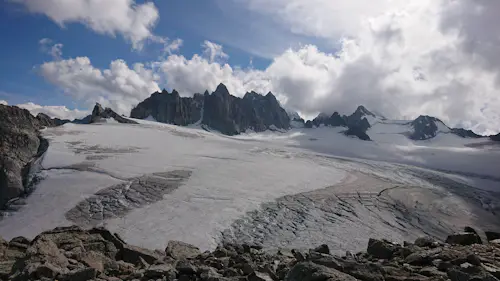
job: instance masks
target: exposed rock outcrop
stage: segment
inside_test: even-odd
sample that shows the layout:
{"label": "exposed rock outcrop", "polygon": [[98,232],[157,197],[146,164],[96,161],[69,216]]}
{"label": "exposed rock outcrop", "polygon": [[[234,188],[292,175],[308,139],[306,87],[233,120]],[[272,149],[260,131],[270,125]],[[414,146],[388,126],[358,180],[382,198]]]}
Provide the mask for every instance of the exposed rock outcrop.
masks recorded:
{"label": "exposed rock outcrop", "polygon": [[131,118],[145,119],[151,116],[157,121],[159,122],[184,126],[195,123],[201,119],[204,97],[200,94],[195,94],[192,98],[180,97],[179,93],[174,90],[170,93],[164,89],[162,92],[155,92],[148,98],[136,106],[131,112]]}
{"label": "exposed rock outcrop", "polygon": [[500,132],[499,134],[490,136],[490,139],[494,141],[500,141]]}
{"label": "exposed rock outcrop", "polygon": [[343,118],[347,121],[346,122],[348,127],[351,128],[356,131],[362,131],[366,133],[366,132],[371,126],[366,117],[368,116],[375,117],[376,117],[376,115],[367,110],[365,107],[361,105],[357,108],[355,112],[349,116]]}
{"label": "exposed rock outcrop", "polygon": [[452,128],[451,131],[454,134],[463,138],[481,138],[484,137],[475,133],[471,130],[467,130],[462,128]]}
{"label": "exposed rock outcrop", "polygon": [[196,94],[192,97],[182,97],[174,90],[171,94],[164,90],[162,93],[155,93],[135,107],[131,112],[131,118],[145,119],[151,117],[160,122],[184,126],[189,124],[200,123],[205,126],[219,131],[224,134],[231,135],[235,135],[250,130],[258,132],[264,131],[270,129],[290,129],[290,119],[287,113],[280,105],[272,93],[263,96],[254,92],[249,92],[242,98],[231,95],[225,85],[220,84],[215,91],[210,95],[207,90],[204,95]]}
{"label": "exposed rock outcrop", "polygon": [[413,121],[408,124],[413,128],[413,132],[409,136],[410,139],[415,140],[425,140],[436,137],[438,130],[438,125],[445,125],[442,121],[434,117],[421,115]]}
{"label": "exposed rock outcrop", "polygon": [[89,123],[95,123],[104,122],[108,119],[113,119],[117,122],[120,123],[137,124],[137,122],[127,119],[121,116],[109,108],[105,108],[105,109],[98,103],[96,103],[92,112],[91,118]]}
{"label": "exposed rock outcrop", "polygon": [[347,252],[343,257],[331,255],[328,246],[323,245],[305,252],[285,249],[270,251],[263,250],[259,245],[237,244],[224,244],[217,247],[214,251],[201,253],[195,246],[177,241],[169,241],[165,250],[149,250],[129,245],[118,236],[102,228],[86,230],[76,227],[64,227],[41,233],[31,241],[22,237],[13,238],[10,242],[0,239],[0,280],[109,280],[176,280],[231,281],[243,280],[254,281],[298,281],[341,280],[345,281],[366,280],[463,281],[461,280],[493,281],[500,277],[500,263],[497,258],[500,254],[500,245],[493,240],[490,244],[447,244],[425,237],[417,239],[414,244],[406,242],[402,245],[383,240],[370,239],[367,251],[354,254]]}
{"label": "exposed rock outcrop", "polygon": [[244,115],[248,122],[248,128],[258,132],[267,130],[275,127],[279,129],[289,129],[290,125],[290,119],[286,111],[282,108],[274,95],[270,91],[267,95],[263,96],[252,91],[252,92],[246,94],[240,102],[244,111]]}
{"label": "exposed rock outcrop", "polygon": [[339,112],[335,112],[330,116],[328,116],[328,115],[324,113],[320,113],[317,117],[312,120],[312,124],[317,127],[321,126],[322,125],[326,126],[339,127],[347,127],[347,117],[345,116],[340,116]]}
{"label": "exposed rock outcrop", "polygon": [[47,148],[48,142],[40,137],[39,129],[45,126],[53,126],[53,121],[45,115],[40,115],[36,119],[28,110],[19,108],[15,106],[8,106],[0,105],[0,208],[3,208],[10,199],[20,196],[26,192],[29,183],[27,181],[30,168],[30,164],[34,157],[41,155]]}
{"label": "exposed rock outcrop", "polygon": [[90,124],[92,116],[93,115],[88,115],[83,118],[79,119],[74,119],[72,122],[72,123],[77,124]]}
{"label": "exposed rock outcrop", "polygon": [[365,128],[361,126],[357,126],[353,125],[355,126],[351,126],[343,133],[347,136],[355,136],[362,140],[368,141],[371,140],[371,139],[364,129],[362,128]]}

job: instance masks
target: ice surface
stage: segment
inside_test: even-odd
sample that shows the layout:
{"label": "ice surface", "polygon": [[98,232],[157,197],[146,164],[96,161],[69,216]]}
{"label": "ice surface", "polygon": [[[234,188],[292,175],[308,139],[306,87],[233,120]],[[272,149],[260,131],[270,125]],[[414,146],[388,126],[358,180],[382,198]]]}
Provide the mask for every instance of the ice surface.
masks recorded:
{"label": "ice surface", "polygon": [[[432,140],[416,142],[403,136],[408,127],[404,122],[381,120],[368,131],[374,141],[368,142],[344,136],[341,128],[322,127],[315,129],[296,128],[286,132],[249,133],[230,137],[206,131],[196,124],[188,128],[164,124],[149,120],[135,120],[140,124],[122,124],[108,123],[85,125],[70,124],[45,130],[44,134],[51,142],[42,164],[44,178],[22,208],[0,222],[0,235],[7,239],[21,235],[31,238],[42,230],[69,224],[64,215],[80,202],[107,188],[148,174],[178,170],[191,171],[191,176],[181,185],[165,194],[161,200],[138,206],[117,217],[104,220],[100,223],[120,234],[130,243],[151,248],[163,248],[168,240],[175,239],[194,244],[203,249],[213,248],[222,239],[257,240],[267,245],[305,246],[326,241],[332,245],[359,246],[369,235],[402,239],[431,231],[437,235],[461,226],[445,214],[472,214],[469,225],[486,225],[492,220],[489,212],[498,208],[495,204],[496,192],[500,191],[498,169],[500,150],[484,149],[481,143],[485,140],[463,139],[450,134],[441,134]],[[358,216],[354,221],[347,216],[337,221],[329,219],[335,213],[341,211],[339,203],[343,195],[359,192],[379,201],[379,193],[395,187],[399,187],[387,195],[380,212],[372,210],[364,201],[344,199]],[[285,207],[290,203],[296,202],[298,197],[310,199],[290,217],[290,221],[281,221],[284,227],[279,230],[269,225],[269,210],[288,216]],[[392,205],[403,207],[421,217],[406,217],[404,222],[412,226],[405,229],[396,226],[402,222]],[[306,229],[287,231],[289,224],[298,224],[293,220],[304,216],[311,218]],[[429,218],[434,217],[436,210],[447,210],[443,216],[436,216],[442,228],[436,228]],[[413,212],[415,203],[426,199],[432,202]],[[412,187],[412,200],[406,200],[403,187]],[[326,197],[333,203],[323,208]],[[263,232],[253,231],[257,223]],[[436,172],[414,166],[441,170]]]}

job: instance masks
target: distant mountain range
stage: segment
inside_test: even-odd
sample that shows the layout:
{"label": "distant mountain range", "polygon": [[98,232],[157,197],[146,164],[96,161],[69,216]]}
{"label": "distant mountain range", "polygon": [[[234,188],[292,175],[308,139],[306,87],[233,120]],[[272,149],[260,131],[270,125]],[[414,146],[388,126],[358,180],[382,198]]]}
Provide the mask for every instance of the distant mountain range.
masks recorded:
{"label": "distant mountain range", "polygon": [[[391,124],[399,126],[401,133],[413,140],[418,141],[432,139],[440,133],[452,134],[464,138],[489,138],[495,141],[500,141],[500,134],[489,136],[483,136],[462,128],[450,128],[442,121],[435,117],[423,115],[411,121],[390,120],[379,114],[373,112],[361,105],[350,115],[340,115],[337,111],[330,115],[322,113],[312,120],[304,120],[295,112],[286,112],[271,92],[264,96],[252,91],[247,93],[241,98],[231,95],[224,84],[220,84],[214,92],[195,93],[192,97],[181,97],[176,90],[156,92],[133,108],[130,115],[131,118],[153,120],[158,122],[182,126],[197,124],[208,130],[216,130],[227,135],[235,135],[249,131],[260,132],[268,130],[277,131],[284,131],[293,128],[341,127],[344,134],[348,136],[355,136],[363,140],[370,140],[370,129],[377,124]],[[69,120],[53,119],[43,114],[39,114],[37,118],[49,126],[55,126],[67,123],[88,124],[111,118],[121,123],[134,123],[108,108],[104,109],[97,103],[92,114],[81,119]]]}

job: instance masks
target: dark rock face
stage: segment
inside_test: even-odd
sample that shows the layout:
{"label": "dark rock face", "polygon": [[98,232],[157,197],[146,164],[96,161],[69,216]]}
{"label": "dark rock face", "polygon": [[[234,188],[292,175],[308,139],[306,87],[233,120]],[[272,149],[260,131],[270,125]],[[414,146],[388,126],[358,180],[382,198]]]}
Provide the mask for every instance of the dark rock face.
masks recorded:
{"label": "dark rock face", "polygon": [[346,121],[338,112],[334,112],[330,118],[329,119],[329,125],[335,127],[341,127],[339,126],[345,127],[347,126],[347,122]]}
{"label": "dark rock face", "polygon": [[211,128],[215,129],[226,135],[235,135],[245,131],[245,128],[248,128],[249,124],[248,120],[245,117],[244,111],[237,97],[230,95],[226,87],[222,84],[217,87],[215,92],[210,95],[205,95],[204,104],[204,111],[202,124],[206,125]]}
{"label": "dark rock face", "polygon": [[450,244],[463,245],[482,244],[481,238],[479,237],[477,233],[471,232],[461,232],[463,233],[458,233],[447,236],[446,243]]}
{"label": "dark rock face", "polygon": [[315,127],[319,127],[321,125],[325,125],[325,126],[329,125],[329,118],[326,114],[322,113],[320,113],[317,117],[312,120],[312,122]]}
{"label": "dark rock face", "polygon": [[345,117],[346,122],[348,127],[351,128],[358,128],[355,130],[366,132],[371,126],[367,119],[366,120],[366,116],[369,116],[376,117],[374,114],[369,111],[363,106],[358,106],[358,107],[354,113],[349,116]]}
{"label": "dark rock face", "polygon": [[290,119],[287,113],[280,105],[273,94],[269,93],[265,96],[252,92],[248,93],[242,98],[232,96],[224,85],[220,84],[215,91],[210,95],[207,90],[204,95],[196,94],[192,97],[182,97],[174,90],[171,94],[164,90],[162,93],[155,93],[135,107],[131,113],[131,117],[141,119],[151,116],[157,121],[165,123],[179,125],[183,126],[199,122],[208,127],[217,130],[226,135],[235,135],[250,129],[257,132],[264,131],[268,129],[290,129]]}
{"label": "dark rock face", "polygon": [[267,130],[267,129],[275,127],[279,129],[289,129],[290,125],[290,119],[286,111],[281,106],[273,94],[269,92],[265,97],[254,92],[246,93],[241,101],[242,107],[245,112],[245,119],[249,120],[248,128],[258,132]]}
{"label": "dark rock face", "polygon": [[137,122],[127,119],[121,116],[109,108],[105,108],[105,109],[98,103],[97,102],[92,112],[91,118],[89,123],[98,123],[103,121],[103,119],[107,119],[112,118],[118,122],[120,123],[137,124]]}
{"label": "dark rock face", "polygon": [[28,110],[22,109],[15,106],[8,106],[0,105],[0,207],[3,207],[11,199],[19,196],[25,193],[28,184],[25,180],[30,168],[30,163],[34,157],[43,153],[48,143],[40,137],[39,129],[43,126],[47,126],[52,125],[50,118],[46,119],[42,114],[39,119],[32,116]]}
{"label": "dark rock face", "polygon": [[364,127],[356,126],[351,126],[343,133],[347,136],[355,136],[362,140],[368,141],[371,140],[371,139],[364,129],[362,128]]}
{"label": "dark rock face", "polygon": [[47,115],[43,113],[39,113],[36,117],[36,118],[39,122],[39,124],[43,127],[53,127],[63,125],[67,123],[70,123],[71,121],[66,119],[52,118]]}
{"label": "dark rock face", "polygon": [[408,123],[413,127],[414,131],[409,137],[410,139],[415,140],[426,140],[435,137],[437,133],[438,129],[437,122],[442,122],[442,121],[434,117],[421,115],[413,121]]}
{"label": "dark rock face", "polygon": [[326,115],[328,114],[321,113],[315,118],[312,121],[313,125],[317,127],[321,126],[320,125],[336,127],[347,127],[347,122],[345,118],[345,117],[340,116],[338,112],[334,112],[331,116]]}
{"label": "dark rock face", "polygon": [[273,94],[269,92],[265,97],[254,92],[247,93],[242,99],[230,95],[226,87],[221,83],[217,88],[215,92],[209,95],[205,92],[204,101],[204,106],[202,124],[228,135],[235,135],[250,129],[259,132],[269,129],[290,129],[290,119],[286,111],[280,105]]}
{"label": "dark rock face", "polygon": [[131,112],[131,118],[144,119],[150,116],[159,122],[184,126],[195,123],[201,119],[201,113],[203,105],[204,96],[200,94],[196,94],[191,98],[182,98],[177,91],[173,90],[172,93],[168,93],[168,91],[164,90],[161,93],[159,92],[154,93],[148,98],[136,106]]}
{"label": "dark rock face", "polygon": [[92,115],[87,115],[86,117],[79,119],[74,119],[74,120],[70,122],[72,123],[77,124],[90,124],[92,117]]}
{"label": "dark rock face", "polygon": [[312,128],[313,126],[313,122],[311,120],[307,120],[309,121],[306,121],[304,126],[306,127],[304,128]]}
{"label": "dark rock face", "polygon": [[21,237],[15,238],[8,242],[0,238],[0,279],[17,281],[26,280],[175,280],[232,281],[242,280],[257,281],[318,281],[341,280],[345,281],[366,280],[374,281],[393,280],[411,280],[415,281],[446,280],[456,281],[471,280],[498,280],[500,264],[497,258],[500,254],[500,244],[494,243],[487,245],[476,244],[470,245],[453,245],[436,242],[429,243],[429,238],[418,239],[414,244],[406,242],[402,245],[382,240],[370,239],[367,252],[361,252],[355,255],[348,253],[343,257],[331,255],[326,244],[305,252],[293,250],[266,251],[257,246],[230,244],[219,245],[214,251],[201,253],[195,246],[177,241],[169,241],[165,251],[145,249],[127,244],[118,235],[101,228],[86,230],[74,226],[58,228],[41,233],[31,241]]}
{"label": "dark rock face", "polygon": [[462,128],[452,128],[451,131],[454,134],[463,138],[479,138],[484,137],[475,133],[471,130],[467,130]]}
{"label": "dark rock face", "polygon": [[500,132],[499,134],[490,136],[490,139],[494,141],[500,141]]}

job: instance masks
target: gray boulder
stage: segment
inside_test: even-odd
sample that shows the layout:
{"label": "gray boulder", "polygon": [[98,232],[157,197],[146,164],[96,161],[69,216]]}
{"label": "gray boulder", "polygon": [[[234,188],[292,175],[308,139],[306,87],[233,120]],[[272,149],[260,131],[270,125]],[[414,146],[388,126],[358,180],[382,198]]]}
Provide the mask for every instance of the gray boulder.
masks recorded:
{"label": "gray boulder", "polygon": [[374,257],[381,259],[388,259],[392,258],[393,255],[400,247],[387,241],[378,240],[370,238],[368,244],[367,253]]}
{"label": "gray boulder", "polygon": [[201,254],[200,249],[192,245],[179,241],[169,241],[167,246],[165,250],[165,253],[169,256],[175,259],[180,259],[193,258]]}
{"label": "gray boulder", "polygon": [[448,236],[446,240],[446,243],[450,244],[461,245],[463,245],[482,244],[481,239],[476,233],[468,232],[463,232],[454,234]]}
{"label": "gray boulder", "polygon": [[350,281],[359,280],[349,275],[344,273],[337,270],[320,265],[310,262],[300,262],[293,267],[288,273],[285,278],[285,281],[321,281],[323,280]]}

